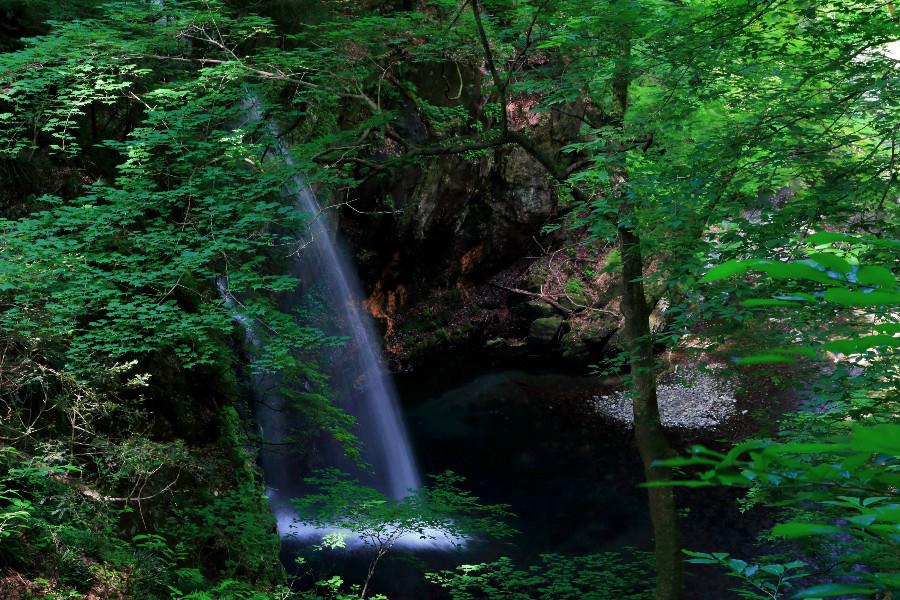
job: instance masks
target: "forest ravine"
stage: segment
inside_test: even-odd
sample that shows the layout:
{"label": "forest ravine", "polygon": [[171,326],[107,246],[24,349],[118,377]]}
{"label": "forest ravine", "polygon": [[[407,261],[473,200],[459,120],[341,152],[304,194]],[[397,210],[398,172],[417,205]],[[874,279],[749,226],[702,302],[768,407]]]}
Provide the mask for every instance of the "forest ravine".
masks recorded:
{"label": "forest ravine", "polygon": [[900,344],[897,136],[900,101],[900,26],[894,2],[779,0],[261,0],[251,3],[222,0],[0,1],[0,599],[383,600],[592,600],[845,599],[888,600],[900,596],[900,435],[897,349]]}

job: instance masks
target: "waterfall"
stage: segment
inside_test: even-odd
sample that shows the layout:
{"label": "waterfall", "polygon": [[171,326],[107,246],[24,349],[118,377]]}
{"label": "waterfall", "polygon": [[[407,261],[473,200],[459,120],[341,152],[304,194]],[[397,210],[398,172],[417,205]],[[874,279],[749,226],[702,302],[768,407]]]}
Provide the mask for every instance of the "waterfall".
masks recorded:
{"label": "waterfall", "polygon": [[[303,250],[291,259],[291,272],[299,278],[307,290],[315,286],[327,314],[321,324],[327,333],[346,337],[348,342],[328,356],[330,364],[326,366],[338,404],[358,420],[354,432],[363,444],[363,459],[372,467],[369,471],[356,473],[363,481],[396,500],[422,486],[400,410],[396,391],[386,367],[371,317],[362,307],[363,296],[354,265],[331,227],[314,194],[299,173],[288,182],[284,192],[294,199],[297,209],[309,215]],[[290,415],[288,400],[277,394],[278,382],[274,376],[256,375],[253,380],[256,396],[256,417],[262,440],[261,461],[266,480],[268,497],[282,534],[287,534],[287,525],[294,516],[288,500],[303,493],[303,465],[282,448],[289,443]],[[257,334],[255,324],[242,311],[223,278],[217,282],[220,294],[246,332],[249,350],[257,349],[265,341]],[[346,470],[355,468],[342,454],[336,443],[325,444],[326,466],[335,466]],[[264,118],[258,97],[249,94],[244,103],[248,123],[262,123]],[[288,147],[274,135],[273,151],[290,166],[293,161]],[[296,306],[298,302],[289,299],[288,304]]]}
{"label": "waterfall", "polygon": [[344,360],[339,371],[332,369],[332,382],[344,379],[344,406],[358,419],[357,434],[364,445],[364,457],[375,469],[374,487],[395,498],[400,498],[422,485],[400,411],[398,398],[390,374],[386,371],[380,345],[380,338],[376,335],[371,317],[362,307],[363,296],[354,266],[337,237],[328,230],[326,216],[322,213],[314,194],[300,176],[295,176],[292,183],[294,196],[300,209],[313,216],[309,229],[309,243],[300,257],[294,262],[296,275],[309,277],[310,267],[317,271],[318,278],[322,281],[329,310],[336,318],[335,324],[350,340],[342,350]]}

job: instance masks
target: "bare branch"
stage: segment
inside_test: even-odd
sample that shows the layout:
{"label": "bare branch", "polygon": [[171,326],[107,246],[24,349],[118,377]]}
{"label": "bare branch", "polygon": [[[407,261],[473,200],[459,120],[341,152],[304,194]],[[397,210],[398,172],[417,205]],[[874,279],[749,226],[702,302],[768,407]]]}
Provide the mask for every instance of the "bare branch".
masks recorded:
{"label": "bare branch", "polygon": [[501,135],[505,137],[508,132],[508,120],[506,112],[507,108],[507,93],[506,84],[502,79],[497,69],[486,33],[482,22],[481,15],[478,4],[478,0],[471,0],[472,10],[478,34],[484,53],[485,61],[497,89],[501,105]]}

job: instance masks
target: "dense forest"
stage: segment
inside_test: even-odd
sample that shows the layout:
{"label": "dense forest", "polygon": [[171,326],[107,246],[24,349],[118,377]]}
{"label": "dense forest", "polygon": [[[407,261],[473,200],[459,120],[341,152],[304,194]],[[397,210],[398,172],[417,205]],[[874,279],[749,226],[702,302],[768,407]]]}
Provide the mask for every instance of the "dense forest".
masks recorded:
{"label": "dense forest", "polygon": [[563,600],[888,599],[900,597],[899,190],[900,24],[893,0],[72,0],[0,0],[0,599],[559,599]]}

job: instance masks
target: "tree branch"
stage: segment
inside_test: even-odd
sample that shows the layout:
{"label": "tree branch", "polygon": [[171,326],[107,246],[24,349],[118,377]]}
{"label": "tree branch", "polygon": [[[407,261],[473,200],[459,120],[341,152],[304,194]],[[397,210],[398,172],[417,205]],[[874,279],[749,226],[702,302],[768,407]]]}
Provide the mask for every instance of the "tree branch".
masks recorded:
{"label": "tree branch", "polygon": [[482,21],[480,11],[478,5],[478,0],[471,0],[473,15],[480,42],[484,51],[485,61],[497,89],[501,105],[501,134],[504,138],[508,133],[507,104],[507,93],[506,86],[497,69],[490,46]]}
{"label": "tree branch", "polygon": [[509,287],[492,282],[488,282],[489,285],[507,292],[536,298],[545,302],[562,313],[567,317],[571,315],[573,311],[564,307],[554,299],[544,294],[529,291],[516,288]]}

